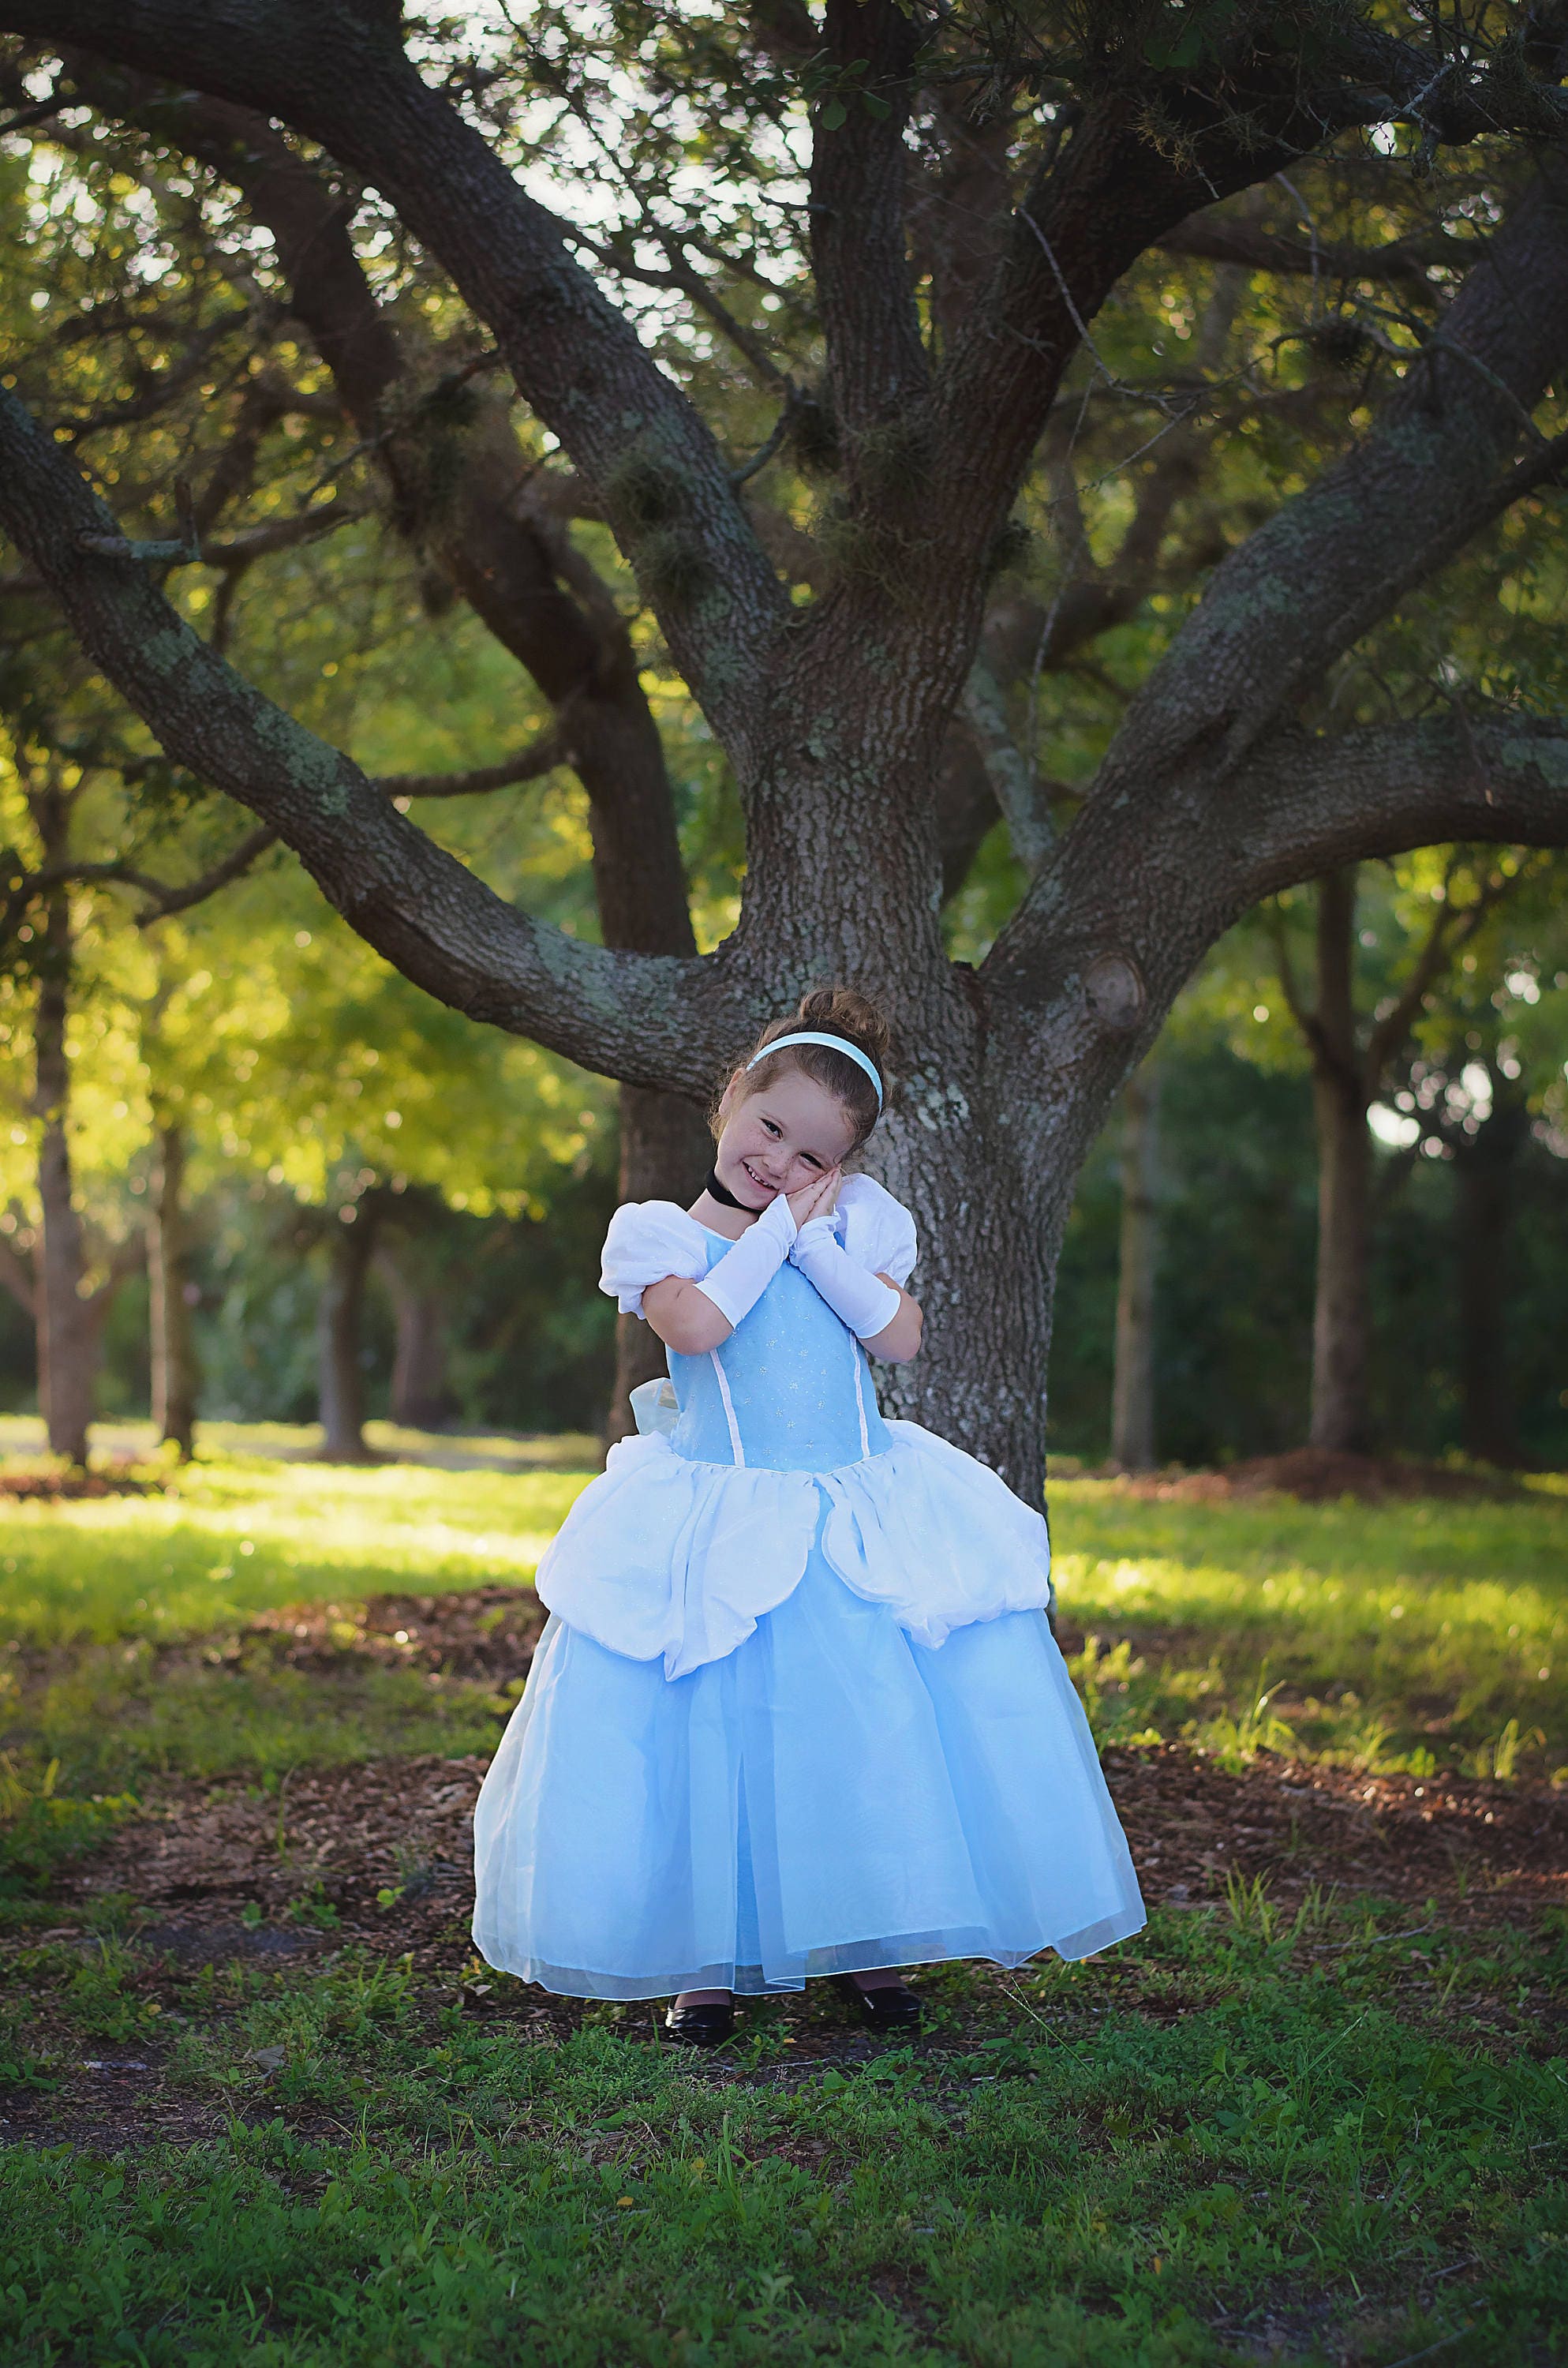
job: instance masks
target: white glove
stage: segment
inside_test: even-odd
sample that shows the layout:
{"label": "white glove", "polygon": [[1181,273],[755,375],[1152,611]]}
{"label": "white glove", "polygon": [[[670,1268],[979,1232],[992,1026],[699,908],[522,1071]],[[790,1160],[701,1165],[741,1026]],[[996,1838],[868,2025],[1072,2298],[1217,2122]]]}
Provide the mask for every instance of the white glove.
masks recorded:
{"label": "white glove", "polygon": [[696,1287],[711,1300],[734,1328],[751,1310],[788,1256],[797,1230],[787,1197],[781,1192]]}
{"label": "white glove", "polygon": [[868,1340],[884,1330],[897,1314],[902,1302],[899,1292],[858,1264],[838,1243],[832,1215],[813,1217],[798,1233],[789,1257],[812,1283],[821,1297],[860,1339]]}

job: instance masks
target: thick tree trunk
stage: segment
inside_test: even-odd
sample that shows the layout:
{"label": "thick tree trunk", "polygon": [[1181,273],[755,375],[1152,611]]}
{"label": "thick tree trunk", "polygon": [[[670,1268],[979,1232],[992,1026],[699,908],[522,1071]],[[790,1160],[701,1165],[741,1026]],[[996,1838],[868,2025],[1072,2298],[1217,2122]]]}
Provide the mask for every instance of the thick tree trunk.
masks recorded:
{"label": "thick tree trunk", "polygon": [[[85,1464],[101,1338],[103,1306],[87,1293],[83,1227],[74,1201],[68,1128],[70,1083],[66,1034],[74,947],[68,896],[59,890],[50,899],[44,930],[35,1024],[36,1063],[35,1109],[42,1121],[38,1182],[42,1221],[37,1268],[36,1307],[40,1401],[51,1451],[75,1464]],[[62,809],[61,848],[46,845],[46,853],[57,860],[66,835]]]}
{"label": "thick tree trunk", "polygon": [[1316,1008],[1312,1025],[1313,1091],[1319,1164],[1318,1228],[1310,1437],[1313,1446],[1334,1451],[1364,1452],[1368,1444],[1369,1275],[1371,1152],[1367,1119],[1369,1096],[1357,1039],[1353,976],[1357,883],[1354,866],[1324,876],[1317,886]]}
{"label": "thick tree trunk", "polygon": [[1457,1149],[1454,1164],[1454,1236],[1458,1282],[1462,1443],[1468,1454],[1494,1464],[1514,1465],[1520,1459],[1507,1366],[1506,1341],[1509,1256],[1517,1157],[1528,1133],[1528,1117],[1523,1100],[1498,1100],[1476,1136]]}
{"label": "thick tree trunk", "polygon": [[[695,1105],[676,1096],[622,1086],[619,1096],[620,1138],[619,1197],[621,1201],[667,1198],[685,1207],[700,1190],[713,1150],[704,1114]],[[615,1381],[606,1425],[607,1446],[635,1429],[629,1400],[631,1389],[668,1371],[664,1345],[647,1323],[633,1315],[618,1318]]]}
{"label": "thick tree trunk", "polygon": [[1123,1098],[1119,1292],[1117,1301],[1110,1457],[1121,1469],[1131,1472],[1151,1470],[1155,1463],[1154,1334],[1155,1282],[1159,1249],[1158,1131],[1160,1080],[1158,1069],[1146,1063],[1129,1081]]}
{"label": "thick tree trunk", "polygon": [[190,1280],[190,1245],[184,1190],[186,1148],[184,1128],[177,1120],[162,1119],[158,1124],[147,1237],[151,1363],[151,1413],[160,1441],[176,1445],[183,1460],[192,1454],[199,1379],[192,1318],[193,1289]]}
{"label": "thick tree trunk", "polygon": [[354,1222],[335,1221],[328,1237],[328,1269],[318,1308],[319,1415],[323,1432],[322,1459],[333,1463],[362,1463],[371,1460],[363,1436],[364,1403],[361,1333],[365,1288],[374,1245],[375,1223],[369,1211],[361,1209]]}

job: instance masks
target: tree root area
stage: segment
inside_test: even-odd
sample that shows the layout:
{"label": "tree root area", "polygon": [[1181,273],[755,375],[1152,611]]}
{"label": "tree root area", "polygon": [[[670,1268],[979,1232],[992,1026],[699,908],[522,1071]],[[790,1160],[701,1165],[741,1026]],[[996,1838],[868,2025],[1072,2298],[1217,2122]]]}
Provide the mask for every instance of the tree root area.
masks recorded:
{"label": "tree root area", "polygon": [[[355,1941],[386,1952],[426,1954],[465,1934],[472,1907],[472,1816],[485,1761],[422,1757],[297,1773],[274,1793],[235,1784],[172,1786],[164,1800],[60,1884],[59,1900],[124,1894],[150,1917],[139,1938],[187,1964],[233,1957],[290,1958]],[[1281,1907],[1318,1891],[1420,1904],[1432,1899],[1446,1918],[1516,1917],[1568,1903],[1568,1791],[1543,1784],[1358,1774],[1260,1755],[1235,1773],[1179,1745],[1108,1750],[1104,1764],[1150,1906],[1195,1910],[1227,1899],[1236,1884],[1260,1880]]]}

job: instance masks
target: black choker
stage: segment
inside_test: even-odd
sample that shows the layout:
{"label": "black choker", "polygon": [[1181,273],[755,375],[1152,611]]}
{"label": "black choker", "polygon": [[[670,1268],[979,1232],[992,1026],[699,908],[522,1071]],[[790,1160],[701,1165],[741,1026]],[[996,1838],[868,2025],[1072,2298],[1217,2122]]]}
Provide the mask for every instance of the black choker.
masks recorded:
{"label": "black choker", "polygon": [[710,1168],[703,1189],[707,1194],[724,1207],[751,1215],[757,1213],[737,1199],[718,1178],[716,1163]]}

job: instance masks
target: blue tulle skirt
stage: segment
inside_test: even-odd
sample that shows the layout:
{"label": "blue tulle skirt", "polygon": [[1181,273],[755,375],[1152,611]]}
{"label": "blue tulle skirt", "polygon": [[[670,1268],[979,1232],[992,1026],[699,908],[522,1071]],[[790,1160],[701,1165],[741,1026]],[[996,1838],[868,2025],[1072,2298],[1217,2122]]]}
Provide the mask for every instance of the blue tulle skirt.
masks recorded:
{"label": "blue tulle skirt", "polygon": [[852,1593],[816,1546],[795,1589],[731,1653],[672,1680],[658,1659],[631,1659],[552,1617],[476,1807],[477,1945],[489,1963],[562,1994],[624,2000],[711,1987],[749,1994],[796,1990],[819,1975],[973,1957],[1016,1966],[1048,1947],[1079,1959],[1138,1930],[1145,1918],[1136,1879],[1082,1709],[1042,1611],[1015,1611],[958,1628],[936,1648],[913,1642],[886,1606]]}

